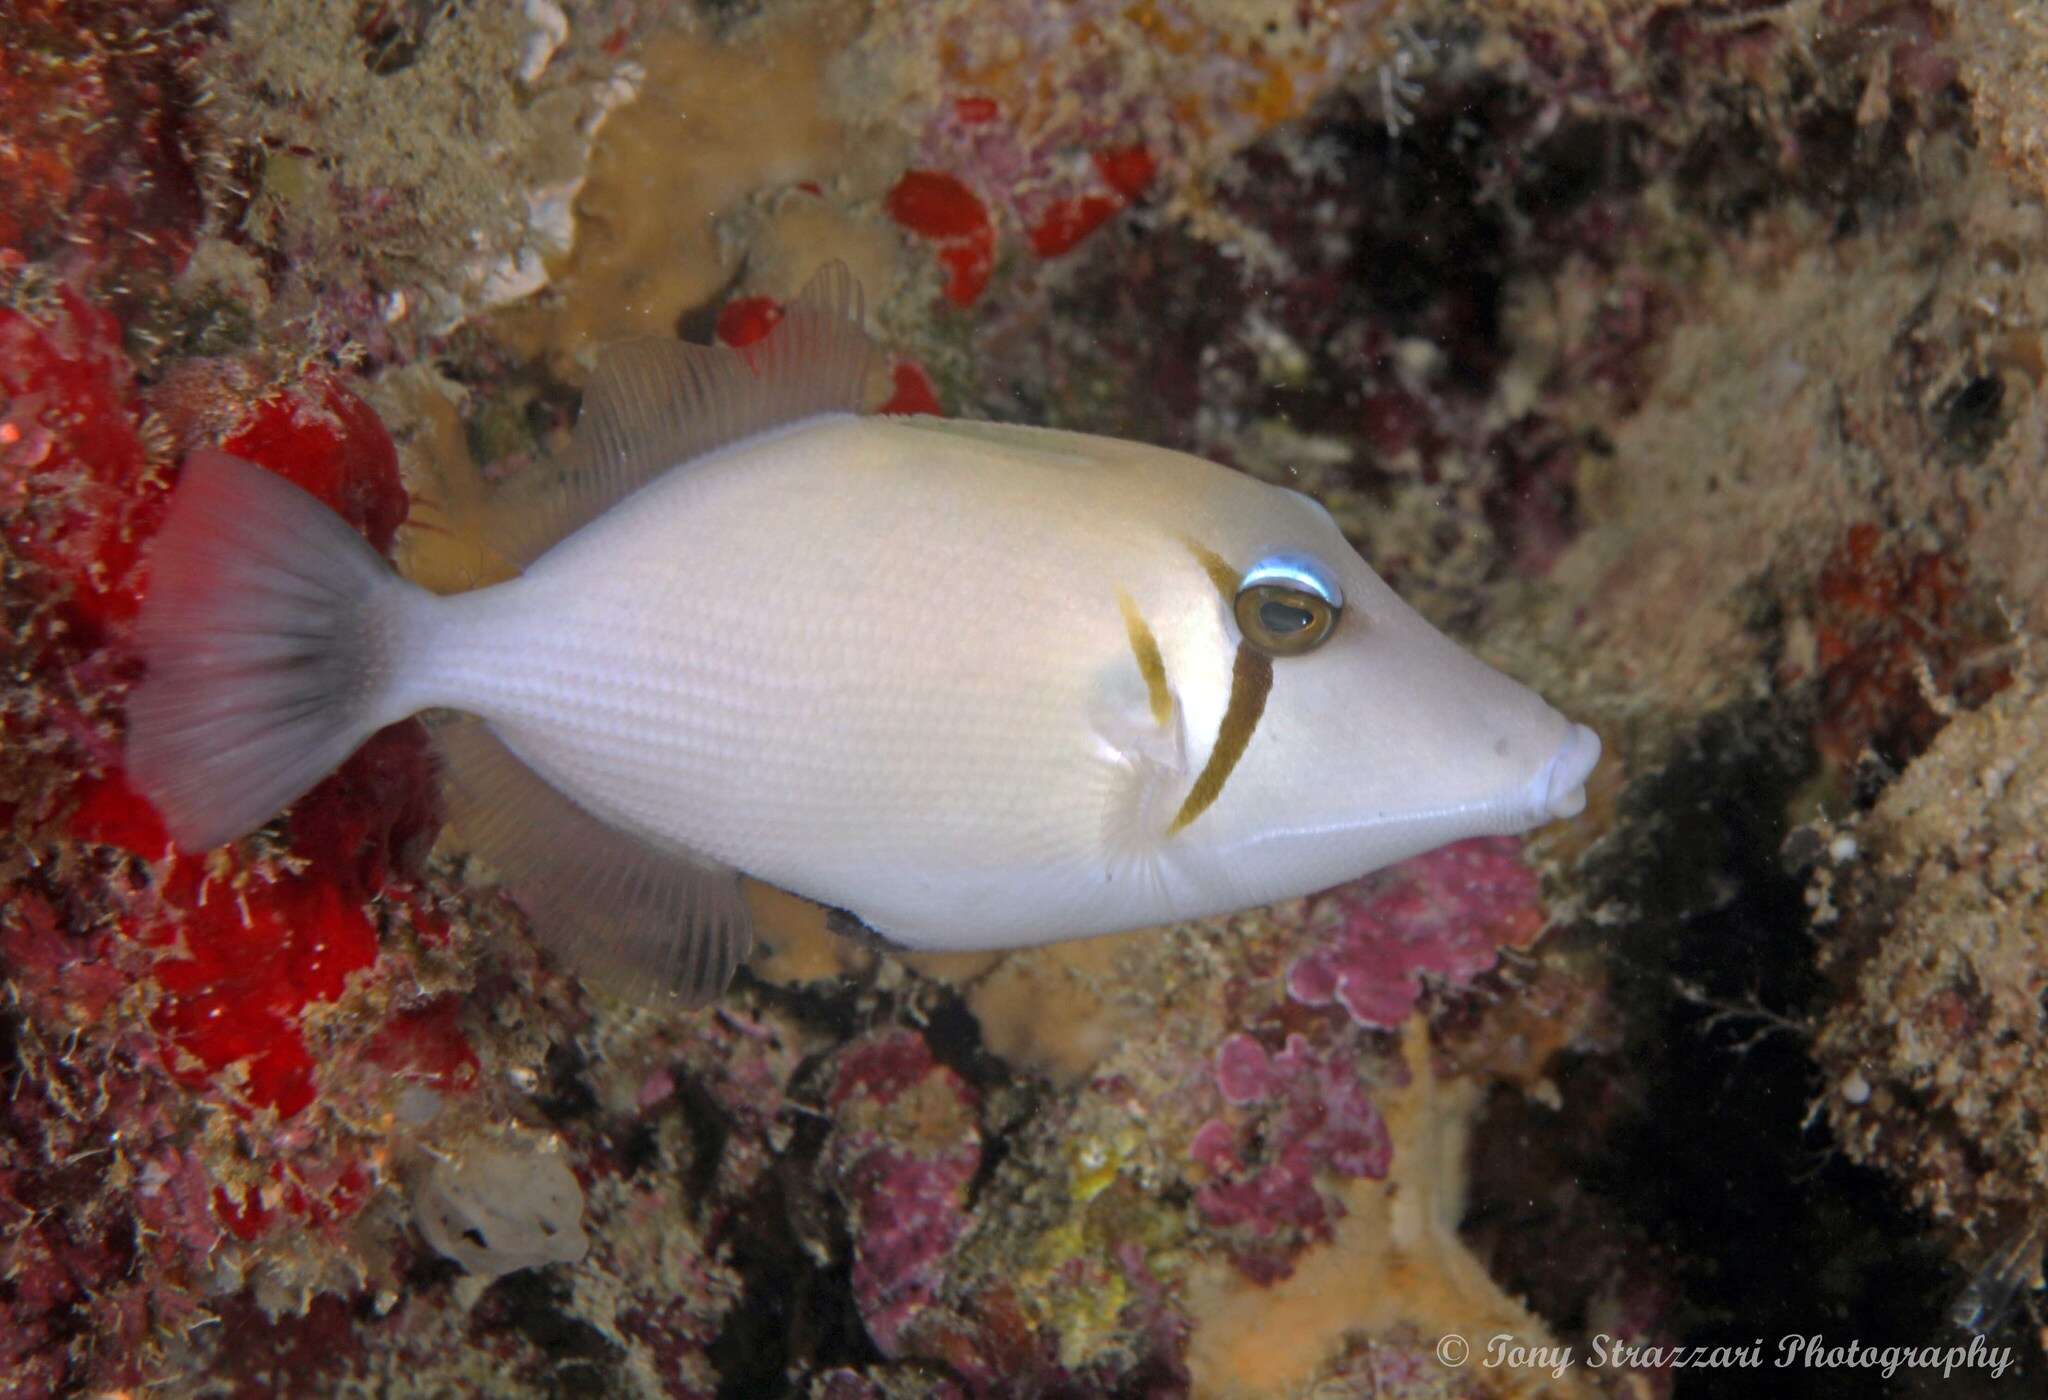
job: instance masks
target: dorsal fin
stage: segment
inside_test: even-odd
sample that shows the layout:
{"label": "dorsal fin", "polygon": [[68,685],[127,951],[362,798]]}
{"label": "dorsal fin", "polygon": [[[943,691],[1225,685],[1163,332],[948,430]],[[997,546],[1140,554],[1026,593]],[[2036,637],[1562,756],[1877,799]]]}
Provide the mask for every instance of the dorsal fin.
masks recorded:
{"label": "dorsal fin", "polygon": [[653,338],[624,342],[601,351],[578,418],[570,460],[538,490],[538,500],[520,506],[498,546],[509,561],[522,568],[553,545],[664,472],[708,452],[780,425],[829,412],[860,412],[875,351],[863,328],[863,297],[858,283],[844,264],[834,261],[813,276],[766,337],[743,350]]}
{"label": "dorsal fin", "polygon": [[459,843],[493,864],[531,919],[536,937],[574,973],[624,998],[645,1002],[668,994],[692,1005],[720,996],[752,946],[751,920],[734,871],[686,852],[662,848],[602,822],[535,774],[484,722],[463,715],[435,723],[434,736],[448,777],[447,792]]}

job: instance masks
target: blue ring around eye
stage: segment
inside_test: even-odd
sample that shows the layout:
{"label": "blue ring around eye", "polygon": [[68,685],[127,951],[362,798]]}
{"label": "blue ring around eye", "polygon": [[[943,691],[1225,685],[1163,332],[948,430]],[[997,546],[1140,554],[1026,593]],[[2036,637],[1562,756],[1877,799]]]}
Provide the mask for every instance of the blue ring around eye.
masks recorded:
{"label": "blue ring around eye", "polygon": [[1342,609],[1345,597],[1333,573],[1317,559],[1306,554],[1280,553],[1261,559],[1249,568],[1240,583],[1239,592],[1258,586],[1279,586],[1290,587],[1320,598],[1333,609]]}

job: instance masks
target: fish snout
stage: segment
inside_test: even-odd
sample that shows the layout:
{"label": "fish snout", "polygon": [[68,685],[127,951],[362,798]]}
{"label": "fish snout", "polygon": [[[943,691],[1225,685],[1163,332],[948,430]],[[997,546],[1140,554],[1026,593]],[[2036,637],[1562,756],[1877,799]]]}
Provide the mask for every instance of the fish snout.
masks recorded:
{"label": "fish snout", "polygon": [[1573,724],[1559,747],[1531,782],[1529,790],[1530,808],[1542,821],[1577,816],[1586,806],[1584,783],[1597,763],[1602,751],[1601,740],[1591,729],[1581,724]]}

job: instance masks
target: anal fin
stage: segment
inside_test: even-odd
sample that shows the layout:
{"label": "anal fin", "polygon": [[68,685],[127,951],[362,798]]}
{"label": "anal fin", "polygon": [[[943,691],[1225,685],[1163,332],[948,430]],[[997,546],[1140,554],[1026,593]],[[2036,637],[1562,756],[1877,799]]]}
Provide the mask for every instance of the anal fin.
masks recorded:
{"label": "anal fin", "polygon": [[664,848],[601,821],[541,778],[480,720],[458,716],[436,724],[435,737],[446,771],[449,804],[461,843],[500,871],[510,892],[530,916],[538,939],[575,973],[619,995],[644,1002],[664,993],[694,1005],[720,995],[751,948],[751,924],[735,871],[679,849]]}

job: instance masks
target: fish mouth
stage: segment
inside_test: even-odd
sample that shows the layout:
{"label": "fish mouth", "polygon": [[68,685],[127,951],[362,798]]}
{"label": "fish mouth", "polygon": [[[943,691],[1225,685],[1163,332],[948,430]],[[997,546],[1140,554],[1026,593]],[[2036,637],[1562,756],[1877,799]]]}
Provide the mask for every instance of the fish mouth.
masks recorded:
{"label": "fish mouth", "polygon": [[1599,759],[1603,748],[1599,737],[1584,725],[1574,724],[1557,751],[1530,784],[1532,806],[1547,819],[1569,818],[1578,815],[1586,806],[1584,783]]}

